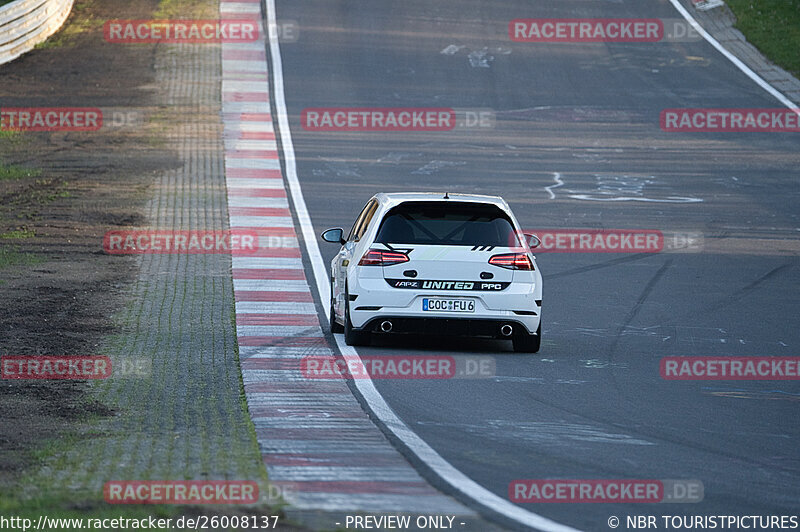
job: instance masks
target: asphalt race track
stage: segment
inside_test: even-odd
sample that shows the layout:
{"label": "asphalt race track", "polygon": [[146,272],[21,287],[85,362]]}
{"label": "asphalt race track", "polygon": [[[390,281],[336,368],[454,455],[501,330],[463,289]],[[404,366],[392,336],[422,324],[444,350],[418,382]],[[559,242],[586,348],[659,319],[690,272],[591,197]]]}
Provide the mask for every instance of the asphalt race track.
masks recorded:
{"label": "asphalt race track", "polygon": [[[454,467],[505,500],[514,479],[683,479],[703,482],[703,501],[689,504],[520,504],[528,511],[583,530],[607,530],[609,516],[648,515],[779,515],[796,513],[800,504],[800,461],[797,381],[669,381],[659,375],[659,360],[670,355],[762,356],[799,354],[800,260],[794,239],[800,230],[798,173],[800,141],[793,133],[664,132],[658,122],[664,108],[782,108],[777,101],[704,40],[645,43],[523,43],[508,39],[508,22],[518,18],[681,18],[670,2],[657,0],[552,2],[452,0],[392,2],[371,0],[277,1],[277,19],[295,21],[301,32],[296,42],[281,44],[283,79],[298,176],[316,234],[329,227],[349,227],[366,201],[376,192],[431,191],[503,195],[525,228],[649,229],[696,238],[688,250],[653,253],[541,253],[536,256],[544,276],[543,347],[538,355],[516,355],[505,342],[438,338],[382,339],[358,351],[360,355],[469,354],[495,360],[496,376],[450,380],[375,380],[375,386],[399,417]],[[303,129],[301,111],[314,107],[444,107],[490,114],[487,124],[438,132],[324,132]],[[326,266],[336,252],[336,246],[319,242]],[[422,474],[442,488],[432,470]],[[489,511],[489,519],[513,525]],[[460,500],[486,513],[477,502]]]}

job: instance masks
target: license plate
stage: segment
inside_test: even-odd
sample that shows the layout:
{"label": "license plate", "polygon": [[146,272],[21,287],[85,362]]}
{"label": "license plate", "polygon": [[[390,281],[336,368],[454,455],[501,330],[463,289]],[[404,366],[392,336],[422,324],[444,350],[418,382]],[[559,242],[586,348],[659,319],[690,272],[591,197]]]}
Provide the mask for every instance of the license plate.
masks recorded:
{"label": "license plate", "polygon": [[457,299],[423,298],[422,303],[423,311],[442,312],[463,312],[472,313],[475,309],[475,304],[474,300],[464,299]]}

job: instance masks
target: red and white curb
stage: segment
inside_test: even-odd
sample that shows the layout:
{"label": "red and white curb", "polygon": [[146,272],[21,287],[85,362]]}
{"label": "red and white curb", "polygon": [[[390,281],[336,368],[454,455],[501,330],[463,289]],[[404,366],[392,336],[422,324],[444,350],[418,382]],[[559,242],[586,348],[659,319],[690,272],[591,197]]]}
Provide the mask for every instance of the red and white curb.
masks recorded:
{"label": "red and white curb", "polygon": [[[269,102],[269,82],[265,43],[222,43],[222,114],[224,126],[225,169],[231,230],[255,230],[259,236],[258,252],[232,256],[237,332],[246,398],[270,482],[283,489],[284,497],[294,508],[339,511],[398,511],[412,513],[441,513],[471,516],[475,513],[431,487],[397,451],[367,416],[344,381],[304,379],[300,372],[300,358],[307,356],[334,356],[323,333],[305,273],[279,161]],[[261,17],[260,1],[220,2],[221,18]]]}

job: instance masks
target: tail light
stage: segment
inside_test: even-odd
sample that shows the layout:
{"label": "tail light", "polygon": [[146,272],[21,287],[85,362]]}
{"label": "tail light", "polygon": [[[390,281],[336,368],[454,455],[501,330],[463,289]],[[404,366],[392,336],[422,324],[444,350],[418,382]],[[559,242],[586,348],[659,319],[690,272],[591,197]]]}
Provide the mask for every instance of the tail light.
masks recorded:
{"label": "tail light", "polygon": [[378,250],[368,250],[364,255],[359,262],[359,266],[388,266],[407,262],[411,259],[404,253]]}
{"label": "tail light", "polygon": [[493,265],[508,269],[517,270],[534,270],[534,265],[526,253],[509,253],[507,254],[501,254],[492,256],[488,262]]}

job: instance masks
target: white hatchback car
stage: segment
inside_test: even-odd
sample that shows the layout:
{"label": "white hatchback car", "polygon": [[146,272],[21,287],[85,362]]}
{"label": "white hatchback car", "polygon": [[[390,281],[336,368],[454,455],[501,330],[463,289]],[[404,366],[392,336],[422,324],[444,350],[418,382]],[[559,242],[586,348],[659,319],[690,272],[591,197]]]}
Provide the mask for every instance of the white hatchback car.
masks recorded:
{"label": "white hatchback car", "polygon": [[507,203],[500,197],[479,195],[419,193],[379,193],[367,202],[346,238],[342,228],[327,229],[321,239],[343,246],[331,264],[331,301],[330,324],[332,332],[343,332],[348,345],[368,345],[372,334],[416,333],[449,334],[511,339],[516,352],[538,352],[541,340],[542,278],[530,249],[540,243],[534,235],[523,235]]}

